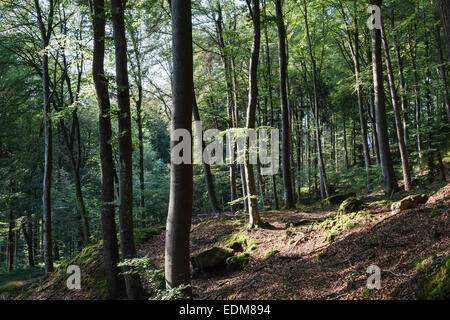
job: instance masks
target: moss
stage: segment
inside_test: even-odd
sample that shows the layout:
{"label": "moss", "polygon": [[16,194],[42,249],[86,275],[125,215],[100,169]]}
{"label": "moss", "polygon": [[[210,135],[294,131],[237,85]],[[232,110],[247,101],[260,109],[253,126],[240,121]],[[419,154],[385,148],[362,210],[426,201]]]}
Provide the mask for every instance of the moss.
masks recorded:
{"label": "moss", "polygon": [[402,211],[405,210],[417,207],[418,205],[426,203],[428,199],[428,196],[424,194],[418,194],[414,195],[411,195],[406,197],[399,201],[395,202],[391,205],[391,210],[394,214]]}
{"label": "moss", "polygon": [[363,221],[371,218],[371,215],[364,211],[359,212],[355,212],[347,214],[342,214],[325,220],[318,225],[319,228],[327,232],[327,236],[324,241],[332,241],[340,231],[351,229]]}
{"label": "moss", "polygon": [[290,239],[288,243],[291,247],[293,245],[298,241],[295,239]]}
{"label": "moss", "polygon": [[370,294],[372,290],[368,288],[363,288],[361,291],[361,296],[364,297],[368,297]]}
{"label": "moss", "polygon": [[159,225],[161,226],[154,226],[149,228],[139,229],[135,229],[134,233],[134,237],[137,244],[138,244],[142,243],[146,241],[152,236],[157,235],[163,230],[165,230],[165,226],[163,225]]}
{"label": "moss", "polygon": [[226,266],[226,259],[233,256],[233,250],[227,248],[219,247],[212,247],[199,252],[192,255],[190,259],[193,267],[195,271],[196,271]]}
{"label": "moss", "polygon": [[269,289],[270,288],[266,288],[264,289],[260,289],[257,291],[258,295],[263,295],[267,293],[268,293]]}
{"label": "moss", "polygon": [[440,215],[441,212],[440,212],[436,210],[433,210],[427,214],[432,218],[436,216]]}
{"label": "moss", "polygon": [[349,213],[358,211],[362,206],[363,205],[362,201],[358,198],[351,197],[342,202],[340,206],[338,211],[341,213]]}
{"label": "moss", "polygon": [[419,288],[418,295],[419,299],[428,300],[450,300],[450,255],[444,257],[436,258],[433,264],[427,267],[424,280],[420,283]]}
{"label": "moss", "polygon": [[326,253],[324,252],[320,253],[319,253],[317,257],[318,262],[319,261],[326,257]]}
{"label": "moss", "polygon": [[210,219],[212,220],[209,220],[205,222],[204,221],[204,225],[208,225],[216,222],[220,220],[214,219]]}
{"label": "moss", "polygon": [[277,250],[273,250],[265,252],[263,259],[264,260],[266,260],[276,255],[279,251]]}
{"label": "moss", "polygon": [[416,264],[415,269],[417,270],[421,270],[424,266],[428,265],[432,262],[433,258],[431,256],[427,257],[423,257],[419,256],[420,257],[416,258]]}
{"label": "moss", "polygon": [[250,258],[250,254],[246,252],[245,252],[236,256],[232,256],[227,258],[226,261],[227,265],[227,269],[231,271],[241,270],[245,268],[248,264]]}
{"label": "moss", "polygon": [[390,201],[385,199],[385,200],[376,201],[365,204],[364,207],[369,208],[375,208],[383,206],[389,204]]}
{"label": "moss", "polygon": [[311,219],[302,219],[294,222],[290,222],[286,223],[286,228],[292,227],[296,227],[304,225],[310,225],[315,223],[315,221]]}
{"label": "moss", "polygon": [[255,250],[261,242],[250,238],[245,233],[241,232],[237,232],[232,234],[225,244],[226,249],[227,248],[231,248],[235,247],[239,245],[245,250],[243,251],[249,252]]}

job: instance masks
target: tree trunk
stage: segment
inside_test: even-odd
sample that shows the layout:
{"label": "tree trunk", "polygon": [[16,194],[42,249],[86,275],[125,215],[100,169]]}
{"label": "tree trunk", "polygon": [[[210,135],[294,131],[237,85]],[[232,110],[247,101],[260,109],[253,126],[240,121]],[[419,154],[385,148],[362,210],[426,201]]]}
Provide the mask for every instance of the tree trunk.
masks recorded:
{"label": "tree trunk", "polygon": [[53,142],[52,137],[52,120],[50,116],[50,102],[51,98],[50,93],[49,64],[48,52],[45,50],[49,44],[53,29],[54,3],[50,1],[48,20],[48,24],[46,27],[44,24],[39,0],[35,0],[35,8],[41,35],[41,47],[44,52],[41,61],[43,93],[44,115],[44,142],[45,140],[44,161],[43,193],[42,197],[43,207],[43,231],[44,253],[44,264],[46,273],[54,272],[52,248],[52,234],[51,211],[51,195]]}
{"label": "tree trunk", "polygon": [[[132,144],[129,84],[127,62],[127,47],[124,18],[124,12],[126,5],[126,1],[118,0],[111,0],[111,6],[115,52],[116,80],[118,90],[117,95],[119,114],[118,120],[119,136],[119,183],[120,197],[119,211],[120,233],[120,247],[123,259],[131,259],[135,257],[136,253],[133,230],[133,211],[132,150]],[[141,285],[139,276],[135,274],[126,274],[125,279],[126,289],[128,298],[134,300],[143,298],[143,290]],[[126,267],[125,272],[130,268]]]}
{"label": "tree trunk", "polygon": [[105,4],[104,0],[94,0],[93,9],[91,3],[91,11],[93,15],[94,46],[93,51],[93,76],[99,109],[99,133],[101,196],[102,205],[101,208],[101,215],[103,246],[103,253],[108,293],[110,299],[115,299],[120,297],[124,294],[125,285],[123,276],[119,275],[120,270],[118,266],[119,258],[116,225],[115,219],[114,194],[114,168],[111,141],[112,133],[110,111],[110,105],[108,85],[108,81],[105,75],[104,65],[105,49]]}
{"label": "tree trunk", "polygon": [[11,210],[9,210],[8,225],[7,255],[7,260],[8,272],[12,272],[14,269],[14,255],[16,243],[15,238],[15,231],[14,233],[15,223],[14,212]]}
{"label": "tree trunk", "polygon": [[[374,28],[372,31],[372,50],[373,72],[373,76],[375,96],[375,115],[379,146],[381,168],[384,180],[384,186],[386,194],[390,194],[397,188],[397,184],[391,157],[387,127],[385,105],[385,100],[383,84],[383,71],[382,62],[381,39],[381,33],[379,29]],[[382,0],[371,0],[371,4],[377,5],[381,7]]]}
{"label": "tree trunk", "polygon": [[[172,288],[190,284],[189,247],[189,240],[191,223],[193,196],[193,173],[192,164],[175,164],[172,160],[171,167],[170,198],[169,203],[167,223],[165,257],[165,276],[167,288]],[[193,59],[192,36],[191,6],[190,1],[172,0],[171,8],[172,30],[173,79],[172,84],[173,107],[172,111],[171,128],[172,133],[178,129],[186,129],[192,136],[193,80]],[[192,290],[189,286],[185,291],[186,295],[191,295]],[[176,141],[171,141],[171,150],[177,145]]]}
{"label": "tree trunk", "polygon": [[[207,188],[208,194],[213,212],[213,213],[217,214],[221,211],[218,204],[213,179],[213,174],[212,176],[210,165],[206,163],[202,157],[205,179],[205,183]],[[200,122],[200,117],[197,103],[196,99],[195,90],[193,93],[193,116],[195,121]],[[199,147],[201,147],[202,153],[206,146],[202,138],[199,142]],[[200,133],[198,131],[197,134],[201,137]]]}
{"label": "tree trunk", "polygon": [[386,65],[388,76],[389,86],[394,113],[395,123],[402,165],[404,188],[407,191],[411,190],[411,177],[410,170],[405,142],[403,134],[402,122],[400,112],[398,105],[398,101],[391,62],[389,48],[384,30],[383,24],[381,24],[381,35],[384,48]]}
{"label": "tree trunk", "polygon": [[395,23],[394,15],[394,11],[392,8],[391,15],[391,27],[393,31],[393,42],[395,50],[398,67],[398,72],[401,90],[400,94],[401,108],[402,114],[403,134],[406,147],[408,143],[408,136],[409,132],[408,127],[408,106],[406,90],[406,84],[404,76],[403,68],[403,64],[398,43],[397,41],[394,23]]}
{"label": "tree trunk", "polygon": [[[259,0],[252,0],[251,11],[253,23],[253,37],[250,62],[249,71],[249,91],[247,112],[246,129],[254,129],[256,124],[256,111],[258,95],[257,71],[260,49],[260,15]],[[251,227],[260,224],[260,220],[256,195],[256,190],[253,166],[247,159],[244,164],[247,189],[247,194],[249,214],[249,226]]]}
{"label": "tree trunk", "polygon": [[450,63],[450,1],[446,0],[438,0],[440,14],[442,26],[443,26],[444,34],[445,41],[447,49],[447,58]]}
{"label": "tree trunk", "polygon": [[309,34],[308,19],[306,2],[305,0],[304,7],[304,16],[309,54],[311,62],[312,67],[313,81],[314,105],[314,109],[315,131],[317,148],[319,171],[321,183],[322,197],[323,198],[329,197],[329,192],[324,161],[323,157],[321,137],[319,123],[319,107],[317,87],[317,82],[316,67],[315,60],[313,54],[311,40]]}
{"label": "tree trunk", "polygon": [[282,117],[282,130],[283,134],[282,139],[282,166],[283,180],[285,204],[285,209],[291,209],[295,207],[292,187],[291,166],[291,148],[290,137],[289,114],[287,91],[287,64],[286,53],[285,30],[282,9],[281,0],[275,0],[276,9],[278,42],[279,69],[280,75],[280,98]]}
{"label": "tree trunk", "polygon": [[[433,10],[434,24],[434,31],[436,47],[438,53],[439,69],[439,73],[441,80],[441,84],[443,93],[445,110],[447,115],[447,119],[450,125],[450,103],[447,85],[447,79],[446,70],[444,62],[443,53],[441,43],[440,31],[439,26],[439,19],[438,8],[433,4],[434,0],[431,0]],[[445,18],[450,19],[450,16]],[[448,13],[450,15],[450,9]]]}

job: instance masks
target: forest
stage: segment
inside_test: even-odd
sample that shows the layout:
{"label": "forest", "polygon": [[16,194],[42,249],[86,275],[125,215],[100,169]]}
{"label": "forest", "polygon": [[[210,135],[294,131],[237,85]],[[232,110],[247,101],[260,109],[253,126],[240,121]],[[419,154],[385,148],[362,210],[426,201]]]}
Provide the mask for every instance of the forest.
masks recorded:
{"label": "forest", "polygon": [[448,83],[450,59],[450,0],[0,0],[0,300],[450,300],[450,104]]}

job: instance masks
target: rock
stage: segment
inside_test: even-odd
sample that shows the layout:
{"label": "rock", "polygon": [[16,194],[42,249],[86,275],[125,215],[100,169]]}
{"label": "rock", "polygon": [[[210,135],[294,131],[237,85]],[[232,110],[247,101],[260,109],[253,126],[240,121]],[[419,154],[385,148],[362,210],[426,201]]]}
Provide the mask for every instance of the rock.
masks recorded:
{"label": "rock", "polygon": [[402,200],[395,202],[391,205],[391,210],[393,214],[409,209],[414,208],[418,206],[427,202],[428,198],[428,196],[424,194],[418,194],[416,195],[411,195],[402,199]]}
{"label": "rock", "polygon": [[342,202],[339,208],[339,212],[345,213],[349,213],[358,211],[362,207],[362,203],[360,199],[353,197],[351,197]]}
{"label": "rock", "polygon": [[250,256],[250,254],[248,253],[240,253],[242,254],[236,256],[232,256],[226,259],[227,269],[230,271],[235,271],[244,269],[248,264]]}
{"label": "rock", "polygon": [[340,204],[341,203],[347,199],[351,197],[355,197],[357,195],[354,193],[350,193],[346,194],[337,194],[329,197],[321,201],[321,205],[325,206],[326,205]]}
{"label": "rock", "polygon": [[213,248],[206,249],[200,252],[193,254],[190,259],[191,263],[193,267],[194,271],[198,271],[211,269],[218,268],[226,266],[226,262],[227,258],[233,256],[233,250],[231,249],[220,247],[211,247]]}
{"label": "rock", "polygon": [[450,254],[449,256],[436,258],[433,264],[427,268],[425,272],[425,276],[423,280],[419,285],[419,289],[417,294],[419,299],[426,300],[450,300]]}

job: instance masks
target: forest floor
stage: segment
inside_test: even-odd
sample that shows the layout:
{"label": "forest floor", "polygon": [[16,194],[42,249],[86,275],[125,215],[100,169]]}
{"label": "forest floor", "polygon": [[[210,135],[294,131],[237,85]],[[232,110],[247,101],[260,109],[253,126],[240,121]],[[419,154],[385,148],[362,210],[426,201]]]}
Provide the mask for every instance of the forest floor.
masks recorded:
{"label": "forest floor", "polygon": [[[361,211],[348,214],[338,214],[336,206],[302,205],[293,210],[283,211],[265,211],[261,213],[262,220],[270,224],[270,228],[246,229],[247,214],[228,214],[194,217],[191,232],[191,252],[193,253],[215,246],[224,246],[231,236],[251,239],[253,246],[248,264],[243,270],[230,272],[226,269],[209,272],[197,273],[192,280],[194,299],[345,299],[418,299],[419,285],[424,278],[427,264],[450,254],[450,184],[441,182],[425,186],[408,193],[399,191],[392,199],[387,199],[381,192],[360,196],[365,205]],[[104,271],[101,256],[101,245],[95,245],[87,248],[75,258],[65,262],[53,273],[21,288],[18,299],[102,299],[106,297]],[[164,269],[164,252],[165,230],[158,230],[142,240],[138,246],[138,254],[150,257],[159,269]],[[392,215],[390,208],[392,202],[416,193],[425,193],[430,196],[426,204]],[[68,264],[79,264],[82,269],[82,290],[70,291],[65,286],[66,270]],[[365,272],[371,264],[381,268],[381,289],[368,291],[365,284],[369,275]]]}

